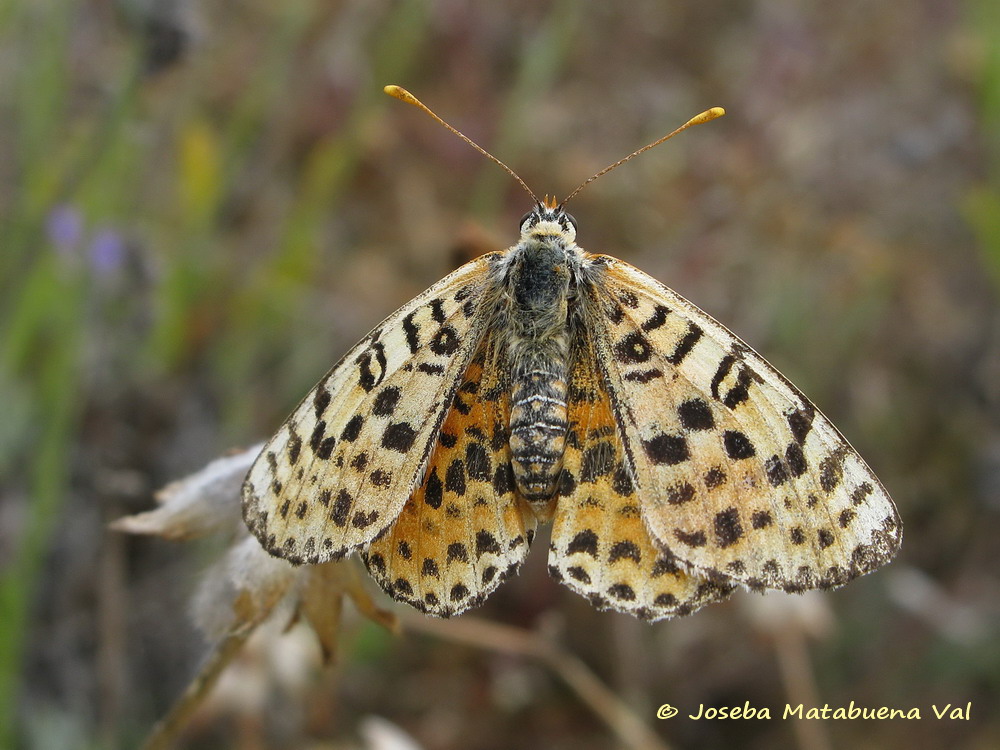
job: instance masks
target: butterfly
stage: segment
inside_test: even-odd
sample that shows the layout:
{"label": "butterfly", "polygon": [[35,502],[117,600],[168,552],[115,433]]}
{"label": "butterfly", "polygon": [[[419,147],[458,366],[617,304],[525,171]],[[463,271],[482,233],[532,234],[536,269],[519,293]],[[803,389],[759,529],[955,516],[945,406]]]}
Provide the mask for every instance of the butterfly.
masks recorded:
{"label": "butterfly", "polygon": [[[522,181],[535,203],[519,222],[520,240],[507,250],[488,253],[461,267],[387,317],[328,372],[266,444],[242,485],[244,521],[266,550],[295,564],[336,561],[358,550],[372,576],[390,596],[432,615],[451,616],[481,603],[524,562],[538,523],[552,522],[548,559],[549,574],[597,606],[655,620],[688,614],[741,588],[797,592],[837,587],[890,561],[900,545],[902,526],[894,504],[877,478],[827,418],[770,364],[716,320],[655,279],[613,256],[588,253],[575,243],[577,222],[556,199],[538,201]],[[387,92],[421,108],[457,133],[403,89],[387,86]],[[722,114],[713,109],[675,131]]]}

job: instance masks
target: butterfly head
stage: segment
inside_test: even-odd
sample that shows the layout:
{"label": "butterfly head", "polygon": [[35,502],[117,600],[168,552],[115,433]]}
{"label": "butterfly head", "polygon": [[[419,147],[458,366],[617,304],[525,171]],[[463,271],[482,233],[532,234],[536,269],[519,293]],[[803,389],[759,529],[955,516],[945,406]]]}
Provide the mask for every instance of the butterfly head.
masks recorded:
{"label": "butterfly head", "polygon": [[546,196],[544,201],[537,203],[532,210],[524,214],[519,222],[522,239],[557,235],[567,244],[573,243],[576,237],[577,227],[576,219],[563,209],[563,204],[557,204],[554,199],[550,199]]}

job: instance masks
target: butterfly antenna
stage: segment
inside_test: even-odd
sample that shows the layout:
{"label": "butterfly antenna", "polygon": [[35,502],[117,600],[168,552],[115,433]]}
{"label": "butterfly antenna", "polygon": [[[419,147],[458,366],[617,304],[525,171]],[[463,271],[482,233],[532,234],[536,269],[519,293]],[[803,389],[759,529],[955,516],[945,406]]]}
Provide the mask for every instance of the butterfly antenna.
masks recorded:
{"label": "butterfly antenna", "polygon": [[664,142],[683,131],[692,126],[708,122],[724,115],[726,111],[720,107],[714,107],[697,115],[678,128],[659,139],[633,152],[627,156],[601,170],[586,180],[574,190],[562,202],[563,206],[584,188],[595,180],[644,152]]}
{"label": "butterfly antenna", "polygon": [[395,85],[388,85],[383,88],[386,94],[412,105],[423,111],[451,132],[459,137],[486,157],[498,165],[514,178],[532,198],[535,204],[539,203],[537,197],[522,179],[508,166],[451,125],[446,122],[418,99],[405,89]]}

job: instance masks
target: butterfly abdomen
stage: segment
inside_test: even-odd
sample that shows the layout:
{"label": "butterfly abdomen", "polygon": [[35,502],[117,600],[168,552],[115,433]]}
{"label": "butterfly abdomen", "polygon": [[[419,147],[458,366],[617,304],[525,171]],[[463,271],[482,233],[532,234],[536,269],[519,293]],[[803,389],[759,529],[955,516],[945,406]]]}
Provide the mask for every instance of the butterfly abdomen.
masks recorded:
{"label": "butterfly abdomen", "polygon": [[570,278],[564,234],[542,230],[531,234],[515,248],[509,277],[510,329],[508,364],[511,374],[510,443],[514,476],[520,493],[535,506],[536,514],[543,519],[549,515],[563,459],[567,429],[567,401],[569,362],[569,342],[567,319]]}
{"label": "butterfly abdomen", "polygon": [[512,385],[510,428],[510,442],[515,480],[522,495],[529,501],[535,503],[549,501],[554,494],[556,483],[562,464],[567,426],[567,360],[543,358],[532,361],[523,372],[516,372]]}

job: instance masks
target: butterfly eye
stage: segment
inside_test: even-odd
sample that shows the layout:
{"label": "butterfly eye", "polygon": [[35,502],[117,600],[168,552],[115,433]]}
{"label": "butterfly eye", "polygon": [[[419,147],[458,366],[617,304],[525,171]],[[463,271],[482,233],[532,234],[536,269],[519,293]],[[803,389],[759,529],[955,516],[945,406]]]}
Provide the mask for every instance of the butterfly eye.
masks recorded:
{"label": "butterfly eye", "polygon": [[525,224],[535,215],[536,211],[527,211],[521,218],[518,223],[519,228],[524,228]]}
{"label": "butterfly eye", "polygon": [[578,226],[577,221],[574,216],[568,213],[563,214],[575,232],[578,231]]}

